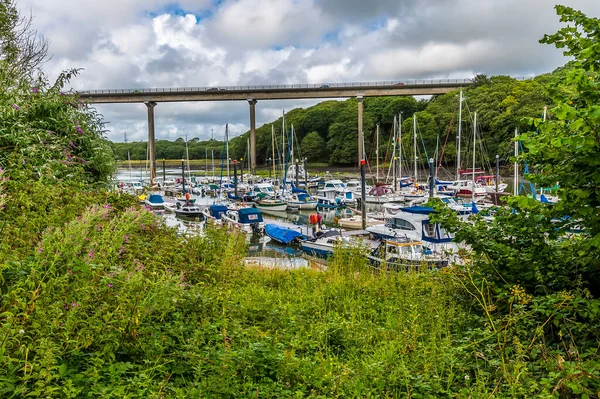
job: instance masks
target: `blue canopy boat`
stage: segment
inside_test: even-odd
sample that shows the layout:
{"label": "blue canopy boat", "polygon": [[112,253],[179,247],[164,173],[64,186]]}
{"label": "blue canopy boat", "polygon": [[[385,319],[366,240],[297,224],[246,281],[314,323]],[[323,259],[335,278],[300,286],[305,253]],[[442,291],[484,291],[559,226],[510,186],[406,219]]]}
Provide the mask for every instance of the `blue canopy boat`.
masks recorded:
{"label": "blue canopy boat", "polygon": [[212,220],[217,222],[221,222],[221,217],[226,213],[228,209],[227,206],[219,204],[214,204],[212,205],[211,205],[207,208],[203,209],[202,212],[206,217],[207,220]]}
{"label": "blue canopy boat", "polygon": [[297,243],[301,240],[307,239],[302,233],[292,229],[279,226],[275,224],[265,224],[265,233],[272,239],[282,244],[287,245],[291,243]]}
{"label": "blue canopy boat", "polygon": [[246,233],[261,233],[264,229],[265,224],[262,217],[260,210],[256,208],[242,208],[238,210],[229,210],[222,216],[223,222],[230,226],[238,228]]}
{"label": "blue canopy boat", "polygon": [[154,209],[160,209],[164,208],[165,203],[163,198],[160,194],[156,194],[152,193],[145,201],[145,204],[150,207]]}

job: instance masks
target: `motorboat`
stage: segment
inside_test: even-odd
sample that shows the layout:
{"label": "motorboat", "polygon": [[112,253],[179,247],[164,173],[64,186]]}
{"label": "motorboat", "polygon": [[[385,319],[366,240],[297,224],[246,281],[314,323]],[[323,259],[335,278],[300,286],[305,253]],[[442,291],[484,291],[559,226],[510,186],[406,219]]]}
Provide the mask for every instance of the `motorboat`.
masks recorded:
{"label": "motorboat", "polygon": [[328,180],[324,182],[320,182],[316,192],[317,196],[324,197],[330,199],[339,200],[345,203],[350,203],[356,201],[356,197],[354,193],[346,187],[344,183],[340,180],[332,179],[334,180]]}
{"label": "motorboat", "polygon": [[284,245],[297,244],[302,240],[304,240],[307,238],[302,233],[297,230],[291,228],[279,226],[279,225],[270,223],[265,225],[265,234],[275,241]]}
{"label": "motorboat", "polygon": [[370,253],[376,245],[374,242],[366,238],[363,231],[357,232],[346,232],[342,230],[332,229],[322,232],[318,232],[313,238],[301,242],[301,249],[309,255],[323,258],[327,258],[333,255],[335,246],[363,246],[368,247],[366,253]]}
{"label": "motorboat", "polygon": [[149,207],[153,209],[164,209],[165,202],[162,196],[162,195],[156,193],[152,193],[144,200],[144,204]]}
{"label": "motorboat", "polygon": [[399,271],[415,271],[433,269],[437,269],[448,265],[448,259],[444,259],[444,255],[436,254],[428,248],[424,246],[422,241],[416,241],[405,238],[399,238],[392,240],[387,239],[381,240],[380,244],[372,253],[367,256],[373,266],[380,268],[384,267],[388,270]]}
{"label": "motorboat", "polygon": [[271,197],[264,197],[256,202],[256,207],[259,209],[278,211],[285,211],[288,205],[286,201],[281,200]]}
{"label": "motorboat", "polygon": [[491,175],[484,175],[482,176],[478,176],[475,178],[475,182],[481,185],[487,193],[503,192],[509,185],[500,181],[498,183],[498,188],[496,191],[496,177]]}
{"label": "motorboat", "polygon": [[251,191],[246,194],[253,197],[263,198],[268,197],[275,197],[276,193],[273,185],[269,183],[260,183],[253,185]]}
{"label": "motorboat", "polygon": [[[362,216],[352,216],[350,217],[342,218],[338,219],[338,224],[341,228],[345,228],[357,230],[358,229],[362,229]],[[383,221],[373,218],[367,216],[366,221],[366,226],[372,226],[383,223],[381,222]]]}
{"label": "motorboat", "polygon": [[292,208],[305,209],[316,209],[318,203],[318,199],[312,198],[308,193],[293,193],[286,198],[287,205]]}
{"label": "motorboat", "polygon": [[448,186],[447,187],[449,191],[453,191],[455,196],[460,197],[470,198],[472,197],[477,198],[481,198],[487,195],[486,189],[478,183],[474,182],[471,180],[459,180]]}
{"label": "motorboat", "polygon": [[206,219],[206,220],[210,220],[217,223],[222,223],[222,216],[228,211],[228,207],[224,205],[218,204],[213,204],[206,208],[202,209],[202,212]]}
{"label": "motorboat", "polygon": [[165,211],[173,213],[177,209],[177,205],[173,203],[166,202],[165,201],[164,206]]}
{"label": "motorboat", "polygon": [[230,209],[221,216],[223,223],[231,227],[237,228],[246,233],[251,234],[255,234],[262,233],[264,230],[265,224],[260,210],[256,208],[240,208],[242,209],[234,210]]}
{"label": "motorboat", "polygon": [[[420,206],[403,207],[398,213],[388,219],[386,223],[368,227],[365,229],[379,239],[407,239],[417,241],[422,241],[432,249],[439,252],[449,250],[457,252],[459,248],[457,244],[453,242],[454,235],[448,232],[437,223],[430,222],[429,215],[434,212],[433,208]],[[467,215],[459,215],[460,218],[466,219]]]}
{"label": "motorboat", "polygon": [[194,217],[202,216],[203,215],[202,211],[200,207],[190,203],[182,205],[179,203],[177,203],[177,209],[175,209],[175,213],[177,216]]}
{"label": "motorboat", "polygon": [[400,195],[395,193],[393,188],[388,184],[378,184],[371,189],[365,197],[365,203],[378,203],[401,202],[405,202],[405,195]]}
{"label": "motorboat", "polygon": [[185,196],[177,196],[176,199],[177,203],[184,204],[189,203],[194,204],[196,201],[196,197],[190,195],[189,197],[188,197],[187,193]]}
{"label": "motorboat", "polygon": [[[357,198],[361,198],[362,196],[362,190],[361,186],[362,186],[360,181],[356,179],[350,179],[352,180],[348,180],[345,184],[347,189],[353,192]],[[368,185],[365,185],[365,192],[367,193],[372,190],[372,186]]]}
{"label": "motorboat", "polygon": [[328,198],[320,196],[314,196],[317,200],[317,208],[330,209],[334,209],[341,208],[345,207],[345,202],[341,200],[338,198]]}

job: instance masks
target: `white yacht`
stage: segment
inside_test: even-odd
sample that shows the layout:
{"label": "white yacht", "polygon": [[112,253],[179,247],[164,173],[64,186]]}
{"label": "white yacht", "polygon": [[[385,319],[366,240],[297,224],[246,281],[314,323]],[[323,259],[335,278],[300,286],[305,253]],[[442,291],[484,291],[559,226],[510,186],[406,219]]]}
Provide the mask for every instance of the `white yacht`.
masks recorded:
{"label": "white yacht", "polygon": [[346,203],[351,203],[356,201],[356,197],[354,193],[346,187],[346,185],[340,180],[327,180],[327,181],[320,183],[317,189],[317,196],[335,200],[338,199]]}
{"label": "white yacht", "polygon": [[[430,222],[429,218],[429,214],[433,212],[432,208],[417,206],[403,208],[397,213],[388,219],[386,223],[368,227],[367,230],[377,238],[382,239],[405,239],[417,241],[422,241],[433,250],[438,252],[447,251],[458,251],[458,245],[452,241],[454,236],[443,229],[439,224]],[[459,217],[465,218],[466,214]]]}

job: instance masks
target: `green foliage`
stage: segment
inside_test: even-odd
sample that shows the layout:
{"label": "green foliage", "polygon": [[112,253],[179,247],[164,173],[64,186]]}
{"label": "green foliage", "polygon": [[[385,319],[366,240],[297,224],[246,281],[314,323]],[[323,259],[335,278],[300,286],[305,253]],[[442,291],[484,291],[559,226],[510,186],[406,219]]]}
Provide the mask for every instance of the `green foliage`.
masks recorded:
{"label": "green foliage", "polygon": [[[555,34],[546,36],[541,41],[567,49],[564,54],[575,58],[566,67],[558,71],[547,85],[548,93],[556,107],[550,110],[550,118],[546,121],[529,118],[529,122],[536,131],[523,134],[519,137],[526,150],[519,161],[528,163],[535,172],[525,177],[541,186],[551,187],[559,181],[559,203],[548,204],[524,197],[508,198],[507,208],[495,210],[493,222],[488,222],[478,215],[468,223],[460,222],[453,213],[440,207],[438,218],[459,239],[472,247],[472,262],[459,269],[460,280],[481,306],[481,310],[486,319],[493,350],[505,352],[509,350],[519,357],[522,368],[525,361],[546,366],[550,377],[561,376],[552,392],[565,397],[596,397],[600,391],[599,360],[596,346],[600,338],[600,265],[597,254],[600,241],[600,216],[597,211],[600,205],[600,112],[598,61],[600,57],[600,19],[588,17],[568,7],[556,6],[561,21],[570,24]],[[512,348],[507,347],[507,342],[513,342]]]}
{"label": "green foliage", "polygon": [[310,133],[306,135],[302,141],[301,146],[301,153],[305,155],[309,162],[321,161],[326,150],[326,144],[322,137],[316,131]]}
{"label": "green foliage", "polygon": [[28,178],[37,179],[72,179],[90,182],[106,182],[112,176],[115,162],[108,143],[103,137],[103,124],[97,112],[82,102],[74,95],[61,92],[62,86],[77,74],[77,69],[60,74],[57,84],[51,85],[41,77],[33,83],[26,79],[14,80],[7,76],[0,66],[0,149],[0,167],[10,170],[23,165],[28,167],[18,169],[18,173],[28,173]]}

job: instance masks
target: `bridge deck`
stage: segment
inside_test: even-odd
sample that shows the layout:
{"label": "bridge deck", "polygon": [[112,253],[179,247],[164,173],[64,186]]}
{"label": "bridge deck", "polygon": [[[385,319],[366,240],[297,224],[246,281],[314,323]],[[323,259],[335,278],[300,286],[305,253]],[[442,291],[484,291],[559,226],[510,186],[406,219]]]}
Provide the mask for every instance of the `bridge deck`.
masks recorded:
{"label": "bridge deck", "polygon": [[365,97],[380,96],[402,96],[443,94],[472,84],[471,79],[447,79],[445,80],[433,80],[357,83],[276,85],[254,86],[228,86],[206,87],[170,88],[92,90],[78,92],[82,97],[92,103],[133,103],[156,102],[207,101],[231,101],[252,99],[257,100],[303,99],[320,98],[342,98],[355,97],[361,95]]}

